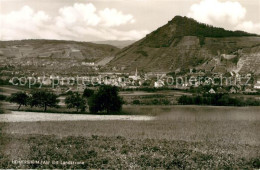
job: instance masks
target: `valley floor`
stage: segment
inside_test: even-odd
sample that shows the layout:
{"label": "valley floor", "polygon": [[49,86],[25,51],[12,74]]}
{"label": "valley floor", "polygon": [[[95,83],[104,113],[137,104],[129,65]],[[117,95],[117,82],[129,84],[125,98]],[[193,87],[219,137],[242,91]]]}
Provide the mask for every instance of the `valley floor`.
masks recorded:
{"label": "valley floor", "polygon": [[175,112],[167,110],[167,107],[163,108],[152,109],[147,107],[139,108],[141,112],[162,109],[167,111],[162,114],[156,116],[156,119],[148,121],[105,120],[85,121],[43,121],[21,122],[4,122],[0,123],[2,129],[0,163],[0,168],[111,168],[119,168],[123,169],[136,168],[149,168],[182,169],[255,169],[260,168],[260,143],[259,108],[233,108],[197,107],[189,106],[183,111],[184,108],[174,108]]}

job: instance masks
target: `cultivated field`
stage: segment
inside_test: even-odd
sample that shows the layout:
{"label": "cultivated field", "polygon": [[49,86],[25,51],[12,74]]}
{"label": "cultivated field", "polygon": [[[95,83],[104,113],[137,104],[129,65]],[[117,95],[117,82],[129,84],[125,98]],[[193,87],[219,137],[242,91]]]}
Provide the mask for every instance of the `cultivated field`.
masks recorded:
{"label": "cultivated field", "polygon": [[[48,121],[28,122],[1,123],[3,135],[1,139],[2,157],[0,157],[0,167],[7,168],[128,168],[140,168],[144,167],[174,169],[190,169],[205,168],[210,169],[214,168],[223,169],[247,169],[260,168],[260,144],[259,107],[241,108],[215,107],[202,107],[190,106],[182,107],[166,107],[145,106],[141,107],[124,108],[131,112],[143,112],[143,114],[153,114],[156,116],[156,120],[144,121],[118,120],[86,121],[62,121],[52,122]],[[31,163],[19,162],[10,162],[14,160],[48,161]],[[161,114],[154,113],[160,111]]]}

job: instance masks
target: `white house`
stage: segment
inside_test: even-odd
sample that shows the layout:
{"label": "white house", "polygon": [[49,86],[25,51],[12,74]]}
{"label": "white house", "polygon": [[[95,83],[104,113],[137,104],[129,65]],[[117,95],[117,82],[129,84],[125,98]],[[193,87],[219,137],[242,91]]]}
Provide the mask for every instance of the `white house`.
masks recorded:
{"label": "white house", "polygon": [[159,88],[164,86],[165,85],[163,81],[161,80],[159,80],[155,82],[154,85],[155,88]]}
{"label": "white house", "polygon": [[210,94],[215,94],[216,93],[214,89],[212,87],[209,91]]}
{"label": "white house", "polygon": [[254,85],[254,89],[260,89],[260,81],[256,81],[258,82]]}

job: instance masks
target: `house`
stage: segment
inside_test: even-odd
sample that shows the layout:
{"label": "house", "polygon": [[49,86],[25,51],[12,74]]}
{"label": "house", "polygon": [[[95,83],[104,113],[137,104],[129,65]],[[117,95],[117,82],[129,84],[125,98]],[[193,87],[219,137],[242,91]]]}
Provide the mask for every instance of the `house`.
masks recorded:
{"label": "house", "polygon": [[215,94],[216,92],[212,87],[209,91],[210,94]]}
{"label": "house", "polygon": [[88,66],[95,66],[95,63],[93,62],[82,62],[81,65]]}
{"label": "house", "polygon": [[163,87],[165,85],[163,81],[161,80],[157,80],[159,81],[154,82],[154,87],[157,88]]}
{"label": "house", "polygon": [[260,91],[260,82],[259,81],[254,85],[254,89],[259,89]]}
{"label": "house", "polygon": [[254,85],[254,89],[260,89],[260,78],[258,76],[256,84]]}

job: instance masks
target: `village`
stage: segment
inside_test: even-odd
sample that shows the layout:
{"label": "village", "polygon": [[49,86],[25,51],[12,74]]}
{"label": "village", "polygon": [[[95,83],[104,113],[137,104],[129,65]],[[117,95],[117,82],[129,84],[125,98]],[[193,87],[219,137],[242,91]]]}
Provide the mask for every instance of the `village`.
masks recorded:
{"label": "village", "polygon": [[116,86],[123,90],[132,89],[132,90],[145,88],[164,89],[187,90],[192,90],[197,89],[201,90],[205,93],[230,93],[232,94],[237,93],[252,94],[257,93],[260,89],[260,77],[254,76],[252,74],[248,74],[244,76],[238,74],[232,73],[229,74],[230,77],[226,77],[221,74],[216,74],[210,75],[202,71],[196,71],[195,69],[191,69],[188,73],[182,75],[178,75],[178,72],[173,74],[169,73],[156,72],[144,73],[138,73],[137,67],[134,74],[125,73],[107,72],[103,72],[89,73],[84,76],[56,76],[52,74],[45,73],[44,76],[38,76],[37,74],[33,74],[30,76],[26,76],[12,73],[7,75],[5,71],[1,71],[1,79],[6,79],[12,85],[20,85],[30,87],[40,87],[51,88],[55,92],[59,94],[64,93],[68,91],[76,91],[83,92],[86,87],[94,87],[102,85],[107,85]]}
{"label": "village", "polygon": [[[107,85],[116,86],[123,90],[137,90],[146,88],[155,89],[170,89],[192,91],[215,94],[216,93],[230,93],[251,94],[258,93],[260,89],[260,77],[252,73],[234,71],[231,66],[235,65],[229,62],[234,59],[243,52],[241,50],[234,54],[219,54],[204,66],[194,67],[185,69],[179,68],[172,72],[144,72],[142,68],[135,68],[135,71],[130,72],[126,71],[124,66],[108,68],[106,64],[113,58],[108,56],[95,62],[93,60],[85,61],[78,58],[82,56],[81,50],[71,47],[67,49],[57,49],[51,52],[39,53],[38,55],[30,53],[33,47],[24,45],[26,46],[11,46],[7,48],[2,48],[0,64],[0,76],[1,80],[6,81],[11,85],[20,85],[28,87],[42,87],[49,88],[59,95],[68,91],[76,91],[83,92],[86,87],[94,87],[102,85]],[[26,55],[37,55],[33,57],[26,56]],[[58,57],[63,56],[63,58]]]}

